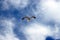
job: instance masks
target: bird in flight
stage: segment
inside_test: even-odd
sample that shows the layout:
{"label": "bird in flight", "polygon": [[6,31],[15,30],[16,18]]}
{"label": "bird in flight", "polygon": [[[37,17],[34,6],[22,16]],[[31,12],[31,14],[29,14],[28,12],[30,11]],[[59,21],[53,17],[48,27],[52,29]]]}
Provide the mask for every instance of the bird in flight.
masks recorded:
{"label": "bird in flight", "polygon": [[26,16],[21,19],[23,20],[27,19],[28,23],[32,18],[36,19],[36,17],[34,16],[30,17]]}

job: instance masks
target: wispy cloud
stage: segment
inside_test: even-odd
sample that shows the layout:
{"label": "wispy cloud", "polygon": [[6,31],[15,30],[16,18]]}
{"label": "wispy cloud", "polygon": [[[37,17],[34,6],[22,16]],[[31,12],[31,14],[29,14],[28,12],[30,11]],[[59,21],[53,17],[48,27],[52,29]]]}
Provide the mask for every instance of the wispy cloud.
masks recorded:
{"label": "wispy cloud", "polygon": [[60,18],[60,10],[59,12],[60,8],[60,3],[55,0],[44,0],[40,1],[37,5],[37,11],[35,11],[33,12],[37,15],[39,15],[44,14],[42,15],[43,17],[42,16],[43,21],[45,21],[53,20],[57,23],[58,22],[59,24],[60,20],[59,22]]}
{"label": "wispy cloud", "polygon": [[[10,7],[13,8],[20,9],[24,8],[29,4],[29,0],[4,0],[2,4],[3,4],[2,9],[5,10],[10,8]],[[12,6],[13,7],[11,7],[11,6]]]}
{"label": "wispy cloud", "polygon": [[[2,26],[3,29],[0,29],[2,32],[3,33],[5,34],[3,35],[0,34],[0,40],[19,40],[14,33],[13,30],[15,23],[12,21],[15,19],[5,19],[0,21],[1,25],[0,23],[1,26],[0,27]],[[0,31],[0,33],[1,33],[1,32]]]}
{"label": "wispy cloud", "polygon": [[25,34],[27,39],[30,40],[45,40],[45,37],[49,35],[52,35],[51,28],[50,30],[49,26],[47,26],[37,23],[30,23],[32,24],[25,26],[27,27],[24,27],[23,33]]}
{"label": "wispy cloud", "polygon": [[[59,12],[60,8],[60,0],[59,2],[55,0],[41,0],[37,5],[37,11],[34,11],[34,12],[37,16],[38,18],[38,14],[40,18],[43,18],[39,20],[39,22],[42,21],[40,22],[48,23],[52,21],[53,22],[54,20],[54,27],[53,28],[55,29],[52,29],[56,32],[52,34],[55,35],[56,38],[58,37],[56,35],[60,35],[59,32],[60,34],[59,29],[60,31],[59,27],[60,29],[59,25],[60,27],[59,23],[60,25],[60,10]],[[41,16],[41,14],[42,14],[42,15]],[[52,27],[51,26],[51,28],[52,28]],[[52,31],[52,30],[51,29],[51,31]]]}

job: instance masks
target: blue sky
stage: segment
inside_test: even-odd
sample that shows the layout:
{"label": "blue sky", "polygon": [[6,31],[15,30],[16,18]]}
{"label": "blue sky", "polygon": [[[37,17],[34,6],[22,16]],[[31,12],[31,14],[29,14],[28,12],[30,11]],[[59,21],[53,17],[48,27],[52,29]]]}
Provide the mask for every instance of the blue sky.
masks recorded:
{"label": "blue sky", "polygon": [[[60,37],[60,30],[59,32],[60,28],[60,10],[59,12],[60,8],[60,1],[58,0],[59,1],[53,0],[1,0],[0,3],[0,38],[1,36],[0,40],[46,40],[44,39],[48,36],[54,37],[52,38],[59,39]],[[31,19],[29,23],[27,20],[28,19],[22,20],[21,19],[25,16],[30,16],[28,17],[34,16],[37,18],[35,19]]]}

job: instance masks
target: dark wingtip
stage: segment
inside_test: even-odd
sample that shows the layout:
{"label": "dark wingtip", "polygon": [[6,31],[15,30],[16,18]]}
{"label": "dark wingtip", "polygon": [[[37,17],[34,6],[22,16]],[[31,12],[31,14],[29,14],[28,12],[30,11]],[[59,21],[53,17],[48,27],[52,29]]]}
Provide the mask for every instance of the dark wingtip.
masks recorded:
{"label": "dark wingtip", "polygon": [[24,18],[21,19],[24,20]]}
{"label": "dark wingtip", "polygon": [[37,18],[34,16],[32,16],[32,18]]}

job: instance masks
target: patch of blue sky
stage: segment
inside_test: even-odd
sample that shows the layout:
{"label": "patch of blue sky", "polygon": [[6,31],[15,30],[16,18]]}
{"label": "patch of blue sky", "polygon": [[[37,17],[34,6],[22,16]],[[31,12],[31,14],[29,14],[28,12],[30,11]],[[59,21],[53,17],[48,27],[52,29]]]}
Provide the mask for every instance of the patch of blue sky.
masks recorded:
{"label": "patch of blue sky", "polygon": [[[23,34],[23,32],[20,32],[20,30],[17,29],[21,29],[22,26],[24,27],[30,24],[29,24],[34,22],[34,20],[32,20],[31,22],[28,23],[28,22],[25,20],[24,21],[21,20],[22,17],[24,17],[24,16],[29,16],[30,18],[31,16],[35,16],[35,15],[32,10],[35,10],[36,11],[36,3],[34,3],[35,0],[31,0],[31,2],[30,2],[31,4],[29,4],[28,6],[23,9],[19,9],[18,11],[17,9],[14,8],[13,9],[11,5],[9,10],[5,10],[3,11],[3,10],[0,10],[0,18],[2,16],[2,19],[4,16],[5,18],[12,18],[12,17],[15,17],[16,20],[15,22],[16,24],[15,24],[16,26],[15,26],[16,28],[14,28],[14,33],[17,35],[18,38],[22,40],[28,40],[25,38],[25,35]],[[48,25],[54,28],[55,22],[54,20],[49,20],[49,21],[46,21],[45,19],[42,18],[45,16],[42,14],[41,15],[37,15],[37,17],[35,21],[37,22],[45,25]],[[42,12],[41,12],[42,13]],[[1,28],[2,28],[2,27]]]}

